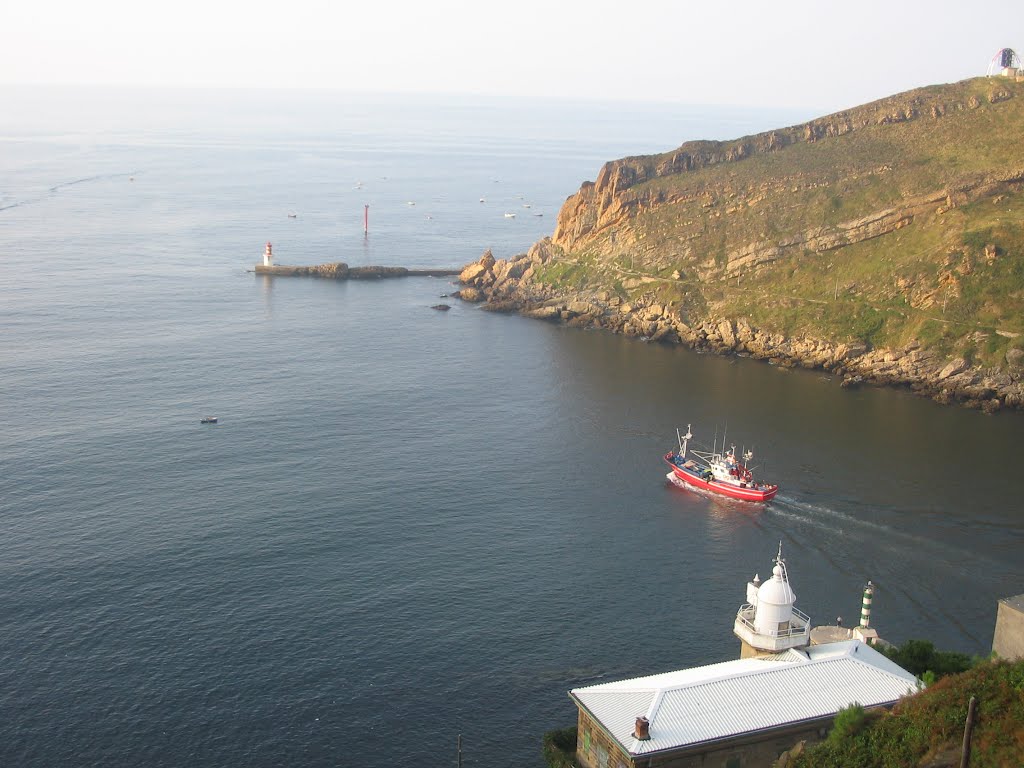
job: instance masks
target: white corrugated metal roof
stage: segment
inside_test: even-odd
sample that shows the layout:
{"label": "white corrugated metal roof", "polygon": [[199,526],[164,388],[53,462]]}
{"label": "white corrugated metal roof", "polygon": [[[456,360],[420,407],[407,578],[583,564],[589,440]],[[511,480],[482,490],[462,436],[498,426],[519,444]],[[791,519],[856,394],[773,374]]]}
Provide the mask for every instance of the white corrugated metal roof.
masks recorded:
{"label": "white corrugated metal roof", "polygon": [[[712,741],[807,720],[831,716],[854,702],[866,707],[888,705],[917,688],[917,678],[857,639],[789,651],[769,657],[750,658],[575,689],[569,693],[631,754],[639,755]],[[650,740],[640,741],[632,736],[637,716],[645,715],[650,721]]]}

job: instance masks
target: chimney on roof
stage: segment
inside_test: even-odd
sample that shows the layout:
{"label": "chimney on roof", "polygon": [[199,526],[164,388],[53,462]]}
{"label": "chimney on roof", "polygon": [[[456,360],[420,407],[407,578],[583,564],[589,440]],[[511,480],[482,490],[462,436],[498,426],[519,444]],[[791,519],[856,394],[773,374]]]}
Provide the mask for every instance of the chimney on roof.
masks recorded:
{"label": "chimney on roof", "polygon": [[640,716],[636,718],[634,736],[638,740],[650,740],[650,723],[646,716]]}

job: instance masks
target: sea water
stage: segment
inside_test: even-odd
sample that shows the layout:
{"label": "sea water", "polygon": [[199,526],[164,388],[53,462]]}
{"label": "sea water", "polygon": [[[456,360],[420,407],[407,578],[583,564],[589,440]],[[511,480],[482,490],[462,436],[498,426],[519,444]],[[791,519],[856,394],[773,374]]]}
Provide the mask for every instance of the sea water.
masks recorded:
{"label": "sea water", "polygon": [[[890,390],[843,391],[830,377],[495,314],[447,298],[449,279],[343,282],[258,277],[250,272],[269,239],[279,263],[459,267],[489,249],[506,258],[552,232],[560,203],[609,158],[669,149],[691,138],[734,138],[814,116],[674,106],[481,102],[474,98],[41,90],[8,91],[0,130],[0,405],[0,595],[0,763],[7,765],[452,765],[461,734],[464,765],[539,766],[541,734],[575,721],[571,687],[736,658],[732,621],[755,571],[766,577],[781,543],[799,606],[816,623],[856,622],[864,582],[876,583],[873,623],[887,639],[927,638],[948,651],[989,652],[997,598],[1024,591],[1024,524],[1012,469],[1024,423],[1018,413],[983,416]],[[698,495],[667,484],[661,456],[688,422],[699,440],[753,448],[761,477],[782,484],[776,501],[762,507]]]}

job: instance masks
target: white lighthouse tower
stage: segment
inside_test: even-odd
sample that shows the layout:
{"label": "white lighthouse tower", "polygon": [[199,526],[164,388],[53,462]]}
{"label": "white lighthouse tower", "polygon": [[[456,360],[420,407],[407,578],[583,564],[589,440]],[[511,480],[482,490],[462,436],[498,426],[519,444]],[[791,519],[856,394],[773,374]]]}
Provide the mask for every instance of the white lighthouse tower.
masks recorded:
{"label": "white lighthouse tower", "polygon": [[269,241],[266,243],[265,250],[263,256],[262,266],[268,268],[273,266],[272,259],[273,259],[272,252],[272,245]]}
{"label": "white lighthouse tower", "polygon": [[757,575],[747,586],[747,602],[740,607],[734,623],[734,634],[741,639],[741,658],[779,653],[788,649],[809,645],[810,618],[795,608],[796,597],[789,583],[787,569],[781,554],[781,541],[771,579],[761,583]]}

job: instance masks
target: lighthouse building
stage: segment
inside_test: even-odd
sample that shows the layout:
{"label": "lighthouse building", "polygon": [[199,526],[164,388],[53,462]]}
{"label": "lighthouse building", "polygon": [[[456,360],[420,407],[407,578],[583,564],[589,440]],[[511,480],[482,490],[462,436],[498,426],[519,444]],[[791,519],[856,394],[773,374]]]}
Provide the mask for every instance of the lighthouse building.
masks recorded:
{"label": "lighthouse building", "polygon": [[741,641],[741,658],[779,652],[792,648],[808,645],[810,636],[810,618],[795,608],[796,595],[790,585],[780,546],[771,579],[760,584],[757,574],[747,586],[747,602],[739,608],[734,624],[734,632]]}
{"label": "lighthouse building", "polygon": [[922,686],[915,677],[854,635],[835,643],[810,644],[810,618],[795,608],[796,599],[780,548],[770,579],[762,583],[756,576],[747,586],[746,601],[735,615],[734,632],[741,640],[741,659],[573,689],[568,694],[578,708],[576,764],[582,768],[748,768],[771,765],[780,754],[802,741],[813,743],[825,738],[838,712],[856,702],[866,709],[887,708]]}

